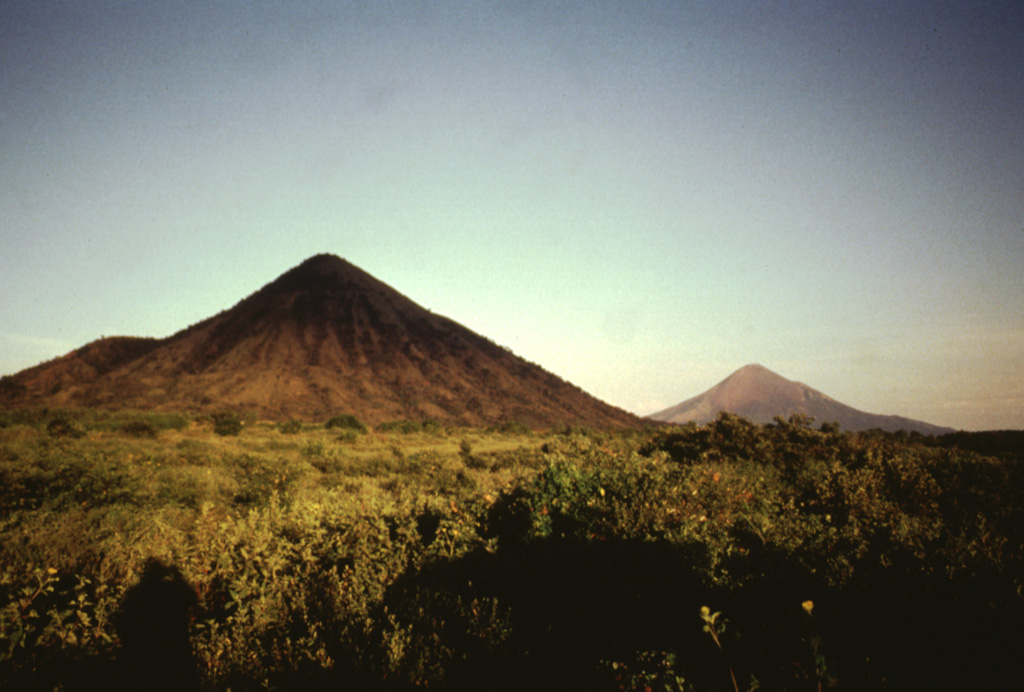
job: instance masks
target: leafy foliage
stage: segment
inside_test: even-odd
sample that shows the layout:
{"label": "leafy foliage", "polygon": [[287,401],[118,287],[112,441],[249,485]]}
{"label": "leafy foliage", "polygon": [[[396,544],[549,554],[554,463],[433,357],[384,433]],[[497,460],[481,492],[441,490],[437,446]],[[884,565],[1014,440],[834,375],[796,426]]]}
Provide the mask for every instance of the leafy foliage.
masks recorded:
{"label": "leafy foliage", "polygon": [[50,419],[46,427],[47,433],[53,437],[62,437],[79,438],[83,436],[84,432],[82,428],[70,419],[62,415],[58,415]]}
{"label": "leafy foliage", "polygon": [[243,422],[236,412],[224,412],[214,416],[214,431],[217,435],[224,436],[236,436],[241,433],[243,426]]}
{"label": "leafy foliage", "polygon": [[279,424],[277,429],[283,434],[293,435],[299,433],[302,429],[302,422],[294,418]]}
{"label": "leafy foliage", "polygon": [[380,424],[375,428],[379,432],[397,432],[403,434],[425,433],[430,434],[438,434],[442,432],[442,428],[438,422],[428,419],[423,421],[409,420],[404,420],[388,421]]}
{"label": "leafy foliage", "polygon": [[544,435],[503,430],[359,434],[345,441],[313,425],[282,437],[277,426],[252,423],[240,435],[220,436],[208,426],[166,425],[167,414],[132,414],[131,422],[84,410],[59,413],[81,436],[53,435],[47,427],[57,414],[20,413],[0,430],[0,689],[146,688],[147,669],[184,689],[450,689],[741,690],[1013,688],[1024,628],[1024,469],[1016,457],[988,457],[937,441],[882,434],[851,434],[796,418],[761,427],[729,415],[703,426],[618,434],[563,427]]}
{"label": "leafy foliage", "polygon": [[342,414],[331,417],[325,424],[325,429],[339,428],[347,430],[352,430],[358,433],[363,433],[367,432],[367,427],[353,415],[349,414]]}

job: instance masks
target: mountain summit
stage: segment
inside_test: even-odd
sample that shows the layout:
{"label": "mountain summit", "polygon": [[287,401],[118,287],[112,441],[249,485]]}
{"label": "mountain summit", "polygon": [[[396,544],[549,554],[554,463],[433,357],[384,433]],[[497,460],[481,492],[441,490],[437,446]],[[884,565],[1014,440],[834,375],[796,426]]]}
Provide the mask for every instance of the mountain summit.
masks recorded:
{"label": "mountain summit", "polygon": [[596,398],[449,319],[432,313],[357,267],[334,255],[315,255],[227,310],[164,339],[117,337],[98,340],[57,359],[0,380],[0,406],[95,406],[113,408],[213,411],[229,408],[254,410],[262,417],[320,419],[339,412],[351,412],[371,424],[394,419],[432,418],[447,424],[482,425],[512,420],[538,428],[564,422],[598,427],[639,425],[639,419]]}
{"label": "mountain summit", "polygon": [[900,430],[915,431],[924,434],[943,434],[953,430],[898,416],[871,414],[852,408],[802,383],[789,380],[758,364],[750,364],[741,368],[707,391],[667,409],[650,415],[650,419],[679,424],[693,421],[702,424],[712,420],[722,411],[734,413],[758,424],[771,423],[777,415],[787,418],[795,413],[812,416],[818,423],[838,422],[843,429],[855,431],[878,428],[892,432]]}

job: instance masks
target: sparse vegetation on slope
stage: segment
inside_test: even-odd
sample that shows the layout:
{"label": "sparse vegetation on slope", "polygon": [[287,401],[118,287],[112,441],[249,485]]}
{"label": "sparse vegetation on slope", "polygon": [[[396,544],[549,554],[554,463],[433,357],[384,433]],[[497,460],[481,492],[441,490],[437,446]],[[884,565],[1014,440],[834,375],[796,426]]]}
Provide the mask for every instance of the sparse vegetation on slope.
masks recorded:
{"label": "sparse vegetation on slope", "polygon": [[340,411],[357,412],[363,422],[372,426],[389,420],[432,419],[447,425],[486,426],[514,420],[534,428],[547,428],[560,422],[601,427],[642,427],[639,418],[609,405],[453,321],[425,309],[397,291],[336,256],[318,254],[294,268],[229,309],[164,339],[101,339],[54,361],[0,379],[0,407],[88,407],[194,411],[212,414],[228,408],[278,420],[294,419],[318,423]]}

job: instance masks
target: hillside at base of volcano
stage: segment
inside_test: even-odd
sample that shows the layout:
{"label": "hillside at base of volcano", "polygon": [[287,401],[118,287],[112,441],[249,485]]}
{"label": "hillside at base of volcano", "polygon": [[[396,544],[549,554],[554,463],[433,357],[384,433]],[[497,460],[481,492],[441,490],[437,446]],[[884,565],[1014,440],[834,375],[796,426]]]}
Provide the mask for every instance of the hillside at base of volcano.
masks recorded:
{"label": "hillside at base of volcano", "polygon": [[400,419],[433,419],[445,424],[475,426],[514,421],[535,428],[568,423],[601,428],[642,426],[640,418],[606,403],[451,320],[433,313],[346,261],[333,255],[317,255],[297,266],[230,309],[164,339],[112,337],[92,342],[62,357],[0,379],[0,407],[32,406],[194,411],[249,410],[264,418],[320,420],[338,413],[351,413],[371,424]]}

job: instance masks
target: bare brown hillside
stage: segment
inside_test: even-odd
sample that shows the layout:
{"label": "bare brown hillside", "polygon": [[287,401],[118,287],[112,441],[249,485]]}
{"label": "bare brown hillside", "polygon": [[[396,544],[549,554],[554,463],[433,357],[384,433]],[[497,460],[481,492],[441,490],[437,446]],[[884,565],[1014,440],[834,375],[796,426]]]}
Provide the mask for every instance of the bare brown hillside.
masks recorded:
{"label": "bare brown hillside", "polygon": [[607,404],[447,318],[432,313],[341,258],[317,254],[226,311],[161,340],[120,337],[93,342],[62,357],[0,380],[0,406],[96,406],[114,408],[214,411],[229,408],[252,409],[263,417],[318,419],[340,412],[351,412],[370,423],[406,418],[432,418],[449,424],[480,425],[512,420],[538,428],[565,422],[599,427],[640,425],[639,418]]}

